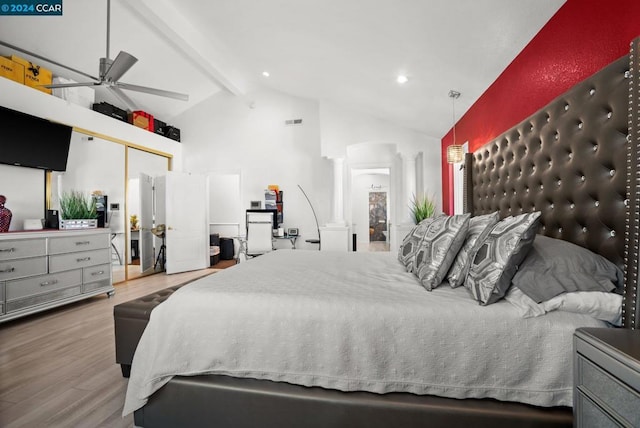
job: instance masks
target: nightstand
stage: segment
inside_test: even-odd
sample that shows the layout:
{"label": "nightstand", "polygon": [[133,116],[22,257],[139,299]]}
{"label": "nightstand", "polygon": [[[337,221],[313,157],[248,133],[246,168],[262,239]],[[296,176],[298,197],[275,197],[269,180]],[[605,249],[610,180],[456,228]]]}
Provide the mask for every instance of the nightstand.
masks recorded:
{"label": "nightstand", "polygon": [[640,330],[606,328],[580,328],[574,333],[574,427],[640,427]]}

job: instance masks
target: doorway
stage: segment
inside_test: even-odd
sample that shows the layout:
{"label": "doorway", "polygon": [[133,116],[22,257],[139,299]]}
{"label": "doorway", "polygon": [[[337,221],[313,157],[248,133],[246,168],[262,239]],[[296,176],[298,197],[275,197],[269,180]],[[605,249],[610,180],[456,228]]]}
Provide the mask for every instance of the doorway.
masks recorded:
{"label": "doorway", "polygon": [[351,212],[353,232],[355,236],[356,251],[364,252],[373,251],[390,251],[390,231],[391,227],[390,208],[390,168],[351,168]]}
{"label": "doorway", "polygon": [[373,191],[369,191],[369,247],[370,251],[389,251],[385,246],[388,241],[387,237],[388,233],[387,208],[387,192]]}
{"label": "doorway", "polygon": [[169,163],[167,158],[156,154],[128,147],[127,152],[127,173],[128,177],[127,188],[127,227],[129,231],[129,246],[127,253],[127,279],[133,279],[145,275],[158,272],[157,266],[154,262],[162,243],[160,239],[151,232],[160,222],[164,215],[156,209],[156,201],[154,201],[154,177],[168,173]]}

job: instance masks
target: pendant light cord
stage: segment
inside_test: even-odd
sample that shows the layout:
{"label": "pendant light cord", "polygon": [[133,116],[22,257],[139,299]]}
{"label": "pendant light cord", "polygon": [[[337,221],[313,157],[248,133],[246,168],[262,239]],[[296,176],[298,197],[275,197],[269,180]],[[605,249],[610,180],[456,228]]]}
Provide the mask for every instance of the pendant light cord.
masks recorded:
{"label": "pendant light cord", "polygon": [[452,103],[453,135],[453,145],[456,145],[456,126],[455,105],[455,100],[461,95],[460,92],[454,90],[450,90],[449,95],[452,99]]}

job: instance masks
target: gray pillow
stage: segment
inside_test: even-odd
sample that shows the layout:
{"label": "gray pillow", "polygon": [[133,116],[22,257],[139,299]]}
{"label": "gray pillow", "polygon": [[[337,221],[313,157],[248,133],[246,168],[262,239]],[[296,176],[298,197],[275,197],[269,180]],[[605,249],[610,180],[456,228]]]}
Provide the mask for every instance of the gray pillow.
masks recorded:
{"label": "gray pillow", "polygon": [[443,280],[465,239],[469,224],[470,214],[449,216],[444,215],[436,218],[428,227],[415,255],[414,270],[422,285],[429,291],[438,286]]}
{"label": "gray pillow", "polygon": [[398,260],[402,262],[408,272],[412,272],[415,259],[415,255],[429,225],[437,218],[435,216],[423,220],[408,233],[404,239],[399,249],[398,256]]}
{"label": "gray pillow", "polygon": [[493,227],[499,220],[499,212],[474,217],[470,219],[468,231],[463,245],[456,257],[447,275],[447,279],[451,287],[455,288],[463,284],[470,267],[472,254],[475,254],[474,247],[476,243],[481,244]]}
{"label": "gray pillow", "polygon": [[483,243],[478,246],[464,285],[470,290],[476,300],[485,306],[501,299],[506,293],[511,284],[512,279],[519,265],[525,257],[532,246],[539,224],[540,212],[533,212],[514,217],[510,216],[497,223],[492,229]]}
{"label": "gray pillow", "polygon": [[566,292],[585,291],[621,291],[623,287],[623,273],[615,264],[603,257],[575,244],[541,235],[537,235],[533,244],[532,248],[522,263],[511,282],[537,303],[545,301]]}

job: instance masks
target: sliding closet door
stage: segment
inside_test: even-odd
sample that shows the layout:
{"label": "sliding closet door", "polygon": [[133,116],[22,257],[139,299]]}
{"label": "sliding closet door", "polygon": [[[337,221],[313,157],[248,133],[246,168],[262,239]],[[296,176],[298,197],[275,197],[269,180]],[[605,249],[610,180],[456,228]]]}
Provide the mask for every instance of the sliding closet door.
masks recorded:
{"label": "sliding closet door", "polygon": [[153,178],[146,174],[140,173],[139,181],[140,189],[140,209],[139,224],[140,222],[139,235],[140,267],[143,274],[147,274],[153,271],[154,267],[154,242],[152,230],[154,226],[153,183]]}

